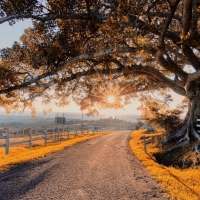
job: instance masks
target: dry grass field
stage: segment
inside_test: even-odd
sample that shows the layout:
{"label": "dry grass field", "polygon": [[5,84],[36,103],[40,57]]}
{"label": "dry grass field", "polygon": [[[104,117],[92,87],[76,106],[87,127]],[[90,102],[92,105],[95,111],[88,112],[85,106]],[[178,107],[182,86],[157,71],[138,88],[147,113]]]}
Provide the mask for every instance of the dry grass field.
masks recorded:
{"label": "dry grass field", "polygon": [[[102,135],[110,133],[111,132],[103,132],[105,133],[100,133],[92,134],[92,133],[85,135],[71,136],[69,140],[63,141],[62,142],[50,143],[46,145],[44,145],[44,141],[38,141],[33,144],[32,148],[28,148],[28,144],[21,145],[10,147],[9,154],[5,155],[4,151],[6,150],[2,147],[0,149],[0,161],[1,159],[0,166],[0,173],[27,162],[30,162],[38,158],[43,157],[50,153],[58,151],[70,146],[74,145],[74,144],[94,138],[98,137]],[[14,139],[13,141],[20,141],[20,137],[19,139]]]}
{"label": "dry grass field", "polygon": [[131,135],[130,145],[133,152],[147,169],[150,173],[160,184],[164,191],[165,191],[170,195],[171,199],[182,200],[200,200],[200,166],[191,167],[186,169],[182,169],[177,167],[167,167],[158,163],[153,155],[161,150],[157,147],[154,146],[156,145],[147,141],[147,153],[144,152],[143,142],[142,137],[147,136],[149,141],[155,134],[148,134],[143,130],[137,130],[139,131],[134,131]]}

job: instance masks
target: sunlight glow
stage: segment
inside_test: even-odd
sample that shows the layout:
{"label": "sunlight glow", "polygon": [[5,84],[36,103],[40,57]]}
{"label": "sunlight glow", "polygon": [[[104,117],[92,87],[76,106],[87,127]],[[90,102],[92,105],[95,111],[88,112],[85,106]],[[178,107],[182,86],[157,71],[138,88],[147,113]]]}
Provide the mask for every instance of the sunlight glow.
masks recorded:
{"label": "sunlight glow", "polygon": [[[130,89],[130,84],[129,82],[125,83],[124,84],[123,79],[119,79],[115,76],[112,74],[103,75],[99,74],[98,69],[95,68],[97,71],[96,77],[94,77],[98,79],[94,81],[96,86],[97,87],[93,87],[91,92],[88,96],[94,101],[92,102],[98,102],[98,105],[94,103],[92,104],[99,109],[120,109],[124,107],[125,106],[124,95],[128,94],[128,93]],[[109,66],[111,70],[114,67],[110,66]]]}
{"label": "sunlight glow", "polygon": [[108,96],[108,102],[110,103],[114,103],[115,99],[115,97],[113,96]]}

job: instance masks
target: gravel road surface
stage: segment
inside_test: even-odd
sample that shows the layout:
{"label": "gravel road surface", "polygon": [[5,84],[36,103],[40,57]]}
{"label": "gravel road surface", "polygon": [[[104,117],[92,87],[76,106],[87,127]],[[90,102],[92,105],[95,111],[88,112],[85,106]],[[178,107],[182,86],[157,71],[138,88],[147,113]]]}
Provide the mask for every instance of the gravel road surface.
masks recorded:
{"label": "gravel road surface", "polygon": [[154,180],[150,176],[145,169],[132,153],[129,146],[128,139],[131,131],[121,131],[106,135],[87,141],[74,145],[63,150],[49,155],[43,158],[16,168],[4,173],[0,174],[0,200],[28,200],[32,199],[37,200],[122,200],[162,200],[167,199]]}

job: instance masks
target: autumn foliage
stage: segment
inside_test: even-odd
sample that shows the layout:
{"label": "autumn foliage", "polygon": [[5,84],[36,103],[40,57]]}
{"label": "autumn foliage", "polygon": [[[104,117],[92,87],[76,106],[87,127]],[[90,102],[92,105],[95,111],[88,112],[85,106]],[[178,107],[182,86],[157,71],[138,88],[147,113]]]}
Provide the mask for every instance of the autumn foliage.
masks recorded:
{"label": "autumn foliage", "polygon": [[183,103],[179,105],[175,108],[171,109],[169,104],[172,100],[170,95],[165,96],[163,100],[153,98],[153,97],[149,95],[150,96],[144,96],[140,98],[141,102],[142,102],[140,107],[138,109],[142,111],[142,114],[141,119],[146,121],[150,123],[154,126],[154,129],[163,128],[166,133],[168,134],[172,134],[183,124],[183,120],[181,118],[181,114],[183,114],[185,109],[188,106]]}

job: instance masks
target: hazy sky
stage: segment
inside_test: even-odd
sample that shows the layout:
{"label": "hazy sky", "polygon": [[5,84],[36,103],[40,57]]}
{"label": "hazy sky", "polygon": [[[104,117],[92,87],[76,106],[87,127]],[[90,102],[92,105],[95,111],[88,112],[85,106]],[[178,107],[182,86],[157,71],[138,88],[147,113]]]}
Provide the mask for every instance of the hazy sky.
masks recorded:
{"label": "hazy sky", "polygon": [[[14,41],[19,41],[20,36],[23,34],[24,30],[30,26],[31,26],[31,20],[24,20],[26,21],[21,21],[16,23],[15,25],[11,26],[10,27],[8,23],[4,23],[0,25],[1,30],[0,33],[0,48],[8,47],[12,47],[11,46]],[[137,101],[132,101],[132,104],[125,106],[124,109],[115,110],[113,109],[102,110],[101,109],[100,114],[104,114],[109,116],[114,115],[131,114],[135,115],[136,114],[140,114],[140,111],[137,110],[137,107],[141,104]],[[76,112],[76,113],[80,112],[80,109],[72,102],[67,107],[63,108],[56,107],[52,107],[54,112]],[[172,94],[175,100],[172,105],[173,106],[177,104],[181,101],[182,97],[174,93]],[[45,107],[46,108],[43,104],[42,106],[40,100],[37,100],[35,104],[37,108],[38,111],[42,111]]]}

